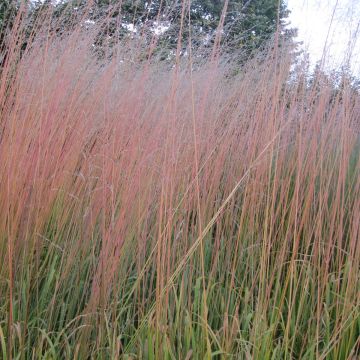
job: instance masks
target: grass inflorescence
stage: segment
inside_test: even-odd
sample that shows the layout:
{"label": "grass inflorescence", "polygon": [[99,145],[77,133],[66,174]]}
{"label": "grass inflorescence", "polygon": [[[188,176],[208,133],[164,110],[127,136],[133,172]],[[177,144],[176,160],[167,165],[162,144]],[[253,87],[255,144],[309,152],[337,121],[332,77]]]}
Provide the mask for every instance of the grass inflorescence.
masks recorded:
{"label": "grass inflorescence", "polygon": [[359,356],[360,308],[360,184],[359,95],[346,80],[335,89],[319,72],[309,81],[305,67],[292,68],[292,55],[283,47],[275,46],[240,67],[233,58],[178,55],[174,66],[143,55],[145,49],[128,38],[112,46],[108,56],[100,56],[94,49],[95,30],[77,26],[68,33],[59,34],[46,22],[23,50],[21,45],[21,18],[7,47],[8,52],[0,77],[0,357],[22,359],[113,359],[117,358],[168,359],[234,358],[241,359],[354,359]]}

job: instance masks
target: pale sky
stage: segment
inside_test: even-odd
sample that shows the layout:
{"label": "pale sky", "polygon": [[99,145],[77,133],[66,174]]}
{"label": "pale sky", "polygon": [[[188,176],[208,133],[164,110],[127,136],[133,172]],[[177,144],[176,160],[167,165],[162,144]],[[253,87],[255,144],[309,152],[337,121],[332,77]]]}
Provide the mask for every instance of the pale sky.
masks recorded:
{"label": "pale sky", "polygon": [[309,52],[310,58],[312,64],[321,59],[326,44],[327,59],[326,66],[329,68],[337,68],[349,59],[354,73],[360,76],[360,0],[287,0],[288,7],[292,12],[289,19],[294,27],[298,28],[299,34],[298,39],[304,42],[303,47]]}
{"label": "pale sky", "polygon": [[360,0],[285,0],[291,13],[289,18],[292,26],[298,28],[298,40],[303,41],[303,48],[308,51],[312,65],[322,58],[323,52],[326,44],[326,53],[327,53],[325,66],[330,69],[339,67],[350,59],[350,62],[353,73],[360,76]]}

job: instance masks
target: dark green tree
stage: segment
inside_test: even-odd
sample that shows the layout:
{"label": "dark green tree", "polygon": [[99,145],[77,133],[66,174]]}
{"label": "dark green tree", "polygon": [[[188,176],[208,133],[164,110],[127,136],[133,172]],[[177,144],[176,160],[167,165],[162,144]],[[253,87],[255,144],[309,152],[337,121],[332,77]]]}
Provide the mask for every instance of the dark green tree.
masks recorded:
{"label": "dark green tree", "polygon": [[[48,15],[52,14],[57,33],[69,30],[81,21],[89,21],[101,24],[95,43],[99,54],[103,54],[104,42],[116,42],[118,38],[127,37],[141,37],[142,41],[155,43],[154,51],[163,59],[172,59],[179,43],[181,54],[186,54],[190,41],[193,49],[201,48],[203,53],[212,49],[216,38],[220,35],[222,50],[230,52],[238,51],[240,61],[247,59],[254,51],[262,47],[274,34],[277,30],[282,39],[292,40],[295,31],[286,28],[286,19],[289,13],[283,0],[228,0],[194,0],[155,0],[64,0],[55,2],[51,0],[39,1],[23,0],[24,8],[27,12],[28,34],[35,28],[34,24],[41,24]],[[5,36],[9,33],[20,4],[20,0],[0,0],[0,44],[4,43]],[[217,32],[220,23],[222,23],[221,31]],[[24,48],[27,42],[25,36]]]}
{"label": "dark green tree", "polygon": [[5,61],[7,54],[5,41],[7,36],[10,32],[13,26],[19,6],[19,2],[15,0],[0,0],[0,71]]}
{"label": "dark green tree", "polygon": [[[71,16],[73,12],[81,13],[81,9],[87,12],[89,20],[96,21],[107,16],[106,34],[112,36],[136,36],[140,34],[147,36],[149,41],[155,37],[157,45],[156,50],[163,53],[165,57],[174,53],[181,33],[182,52],[189,46],[190,33],[193,47],[212,48],[225,6],[225,0],[192,0],[189,5],[182,0],[125,0],[121,1],[115,0],[94,0],[89,8],[89,1],[83,0],[75,0],[69,1],[64,1],[56,5],[54,14],[58,15],[66,13]],[[291,39],[294,34],[292,30],[286,29],[286,19],[289,13],[283,0],[228,0],[227,7],[221,33],[221,42],[230,52],[239,48],[244,55],[249,55],[253,50],[258,49],[278,30],[281,37]]]}
{"label": "dark green tree", "polygon": [[7,32],[8,33],[9,32],[13,24],[18,8],[19,5],[18,1],[12,0],[1,0],[0,3],[0,43],[2,43]]}

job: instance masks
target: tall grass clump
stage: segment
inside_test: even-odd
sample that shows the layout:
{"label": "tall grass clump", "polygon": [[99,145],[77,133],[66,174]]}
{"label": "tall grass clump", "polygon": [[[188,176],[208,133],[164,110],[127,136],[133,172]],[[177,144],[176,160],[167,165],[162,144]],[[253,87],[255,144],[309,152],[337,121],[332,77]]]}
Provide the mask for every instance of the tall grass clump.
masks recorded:
{"label": "tall grass clump", "polygon": [[235,55],[225,57],[216,49],[205,58],[200,51],[175,54],[175,62],[158,61],[154,48],[156,39],[126,37],[116,43],[104,42],[100,53],[96,42],[106,23],[88,25],[78,18],[70,29],[61,31],[49,15],[34,25],[36,32],[26,33],[23,18],[19,14],[4,49],[0,80],[0,355],[1,359],[226,359],[356,359],[360,354],[360,180],[359,95],[346,80],[337,89],[319,73],[310,80],[304,66],[292,67],[292,56],[285,44],[272,46],[240,68]]}

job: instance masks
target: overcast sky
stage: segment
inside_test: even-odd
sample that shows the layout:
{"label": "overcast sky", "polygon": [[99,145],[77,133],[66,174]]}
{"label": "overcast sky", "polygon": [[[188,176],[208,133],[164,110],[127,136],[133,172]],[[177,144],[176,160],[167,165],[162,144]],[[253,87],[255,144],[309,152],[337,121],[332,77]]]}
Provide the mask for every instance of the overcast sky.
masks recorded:
{"label": "overcast sky", "polygon": [[[360,75],[360,0],[287,0],[288,7],[292,12],[290,16],[290,20],[293,26],[299,29],[299,40],[304,41],[304,47],[308,50],[312,64],[321,59],[326,42],[327,44],[327,66],[331,68],[337,67],[345,62],[347,58],[351,58],[351,63],[352,69],[355,74]],[[352,49],[351,53],[348,49]]]}
{"label": "overcast sky", "polygon": [[285,0],[291,13],[289,18],[292,26],[298,28],[298,40],[303,41],[303,48],[307,50],[310,56],[310,60],[313,65],[322,58],[323,53],[326,43],[327,60],[325,65],[329,68],[337,68],[349,59],[351,64],[352,70],[356,75],[360,76],[360,0]]}

